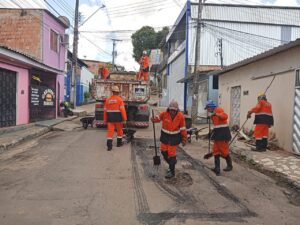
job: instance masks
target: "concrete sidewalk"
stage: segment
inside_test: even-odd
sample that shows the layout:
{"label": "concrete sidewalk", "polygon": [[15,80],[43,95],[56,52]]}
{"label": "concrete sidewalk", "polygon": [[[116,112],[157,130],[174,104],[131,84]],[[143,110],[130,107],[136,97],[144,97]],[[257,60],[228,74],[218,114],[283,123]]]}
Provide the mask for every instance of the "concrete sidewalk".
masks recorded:
{"label": "concrete sidewalk", "polygon": [[74,111],[74,116],[69,117],[65,118],[64,117],[60,117],[56,119],[41,121],[33,123],[11,127],[0,128],[0,153],[7,150],[12,147],[42,135],[52,130],[52,127],[65,121],[72,120],[78,117],[89,115],[92,115],[94,112],[95,103],[90,104],[77,107]]}
{"label": "concrete sidewalk", "polygon": [[272,175],[279,177],[284,180],[288,183],[300,189],[300,156],[295,155],[295,154],[280,150],[276,151],[272,151],[268,150],[265,152],[259,152],[251,151],[249,146],[242,142],[236,142],[232,148],[231,146],[231,152],[236,155],[242,160],[246,161],[252,165],[258,170],[262,172],[267,174]]}

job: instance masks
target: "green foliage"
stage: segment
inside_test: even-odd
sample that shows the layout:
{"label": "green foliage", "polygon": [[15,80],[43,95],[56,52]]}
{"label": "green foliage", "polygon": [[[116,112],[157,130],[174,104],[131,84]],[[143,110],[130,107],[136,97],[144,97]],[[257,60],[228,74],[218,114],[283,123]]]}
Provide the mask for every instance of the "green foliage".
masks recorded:
{"label": "green foliage", "polygon": [[159,45],[161,41],[165,38],[169,31],[168,27],[164,27],[161,31],[155,32],[154,28],[153,28],[149,26],[144,26],[139,30],[134,33],[131,37],[132,38],[133,50],[133,56],[137,62],[139,60],[144,50],[149,50],[159,48]]}
{"label": "green foliage", "polygon": [[90,92],[85,92],[84,95],[85,100],[86,99],[90,98],[91,95]]}

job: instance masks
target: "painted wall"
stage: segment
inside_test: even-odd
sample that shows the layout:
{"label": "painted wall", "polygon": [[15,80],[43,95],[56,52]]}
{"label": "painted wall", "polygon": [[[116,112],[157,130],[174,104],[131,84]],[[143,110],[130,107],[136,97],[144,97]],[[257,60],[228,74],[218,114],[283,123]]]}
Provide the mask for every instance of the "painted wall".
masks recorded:
{"label": "painted wall", "polygon": [[[2,63],[0,63],[0,67],[17,73],[17,92],[16,96],[17,100],[17,110],[16,108],[17,114],[16,125],[26,124],[29,123],[29,95],[28,97],[29,91],[29,73],[27,69],[22,68]],[[24,94],[20,93],[24,90]]]}
{"label": "painted wall", "polygon": [[[300,56],[300,47],[296,47],[289,50],[250,64],[224,74],[219,77],[219,105],[224,108],[227,113],[231,112],[230,92],[232,87],[241,86],[241,115],[240,124],[243,124],[246,118],[247,111],[256,105],[257,101],[257,94],[260,92],[264,92],[274,76],[271,76],[253,80],[252,77],[257,77],[279,72],[294,68],[299,68]],[[294,109],[295,77],[295,70],[278,74],[267,92],[267,98],[273,106],[274,126],[270,131],[276,134],[280,147],[286,150],[292,151],[293,113]],[[253,129],[254,127],[253,123],[254,115],[245,127],[248,129]],[[248,90],[248,95],[243,93]]]}
{"label": "painted wall", "polygon": [[48,24],[44,27],[47,29],[43,29],[43,62],[47,65],[60,70],[64,70],[65,68],[65,58],[66,50],[65,46],[59,44],[59,47],[58,52],[56,52],[50,49],[50,33],[51,29],[53,30],[60,35],[63,35],[65,32],[65,28],[55,19],[49,14],[45,11],[43,13],[43,18],[44,24]]}

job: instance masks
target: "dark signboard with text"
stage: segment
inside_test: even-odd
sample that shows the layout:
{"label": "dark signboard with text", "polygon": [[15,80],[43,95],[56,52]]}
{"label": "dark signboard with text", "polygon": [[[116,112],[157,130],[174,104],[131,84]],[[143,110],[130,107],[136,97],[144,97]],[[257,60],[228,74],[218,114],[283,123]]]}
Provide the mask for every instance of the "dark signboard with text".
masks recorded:
{"label": "dark signboard with text", "polygon": [[31,85],[30,88],[30,106],[33,107],[55,107],[55,92],[53,89],[43,86]]}

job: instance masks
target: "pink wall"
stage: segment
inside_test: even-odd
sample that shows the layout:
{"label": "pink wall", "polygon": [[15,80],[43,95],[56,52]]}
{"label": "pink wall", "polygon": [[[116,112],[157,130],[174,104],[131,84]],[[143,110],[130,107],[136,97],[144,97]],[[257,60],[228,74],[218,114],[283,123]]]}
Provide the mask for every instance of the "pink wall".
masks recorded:
{"label": "pink wall", "polygon": [[[27,69],[25,69],[18,67],[13,66],[2,63],[0,63],[0,67],[17,73],[17,114],[16,125],[26,124],[29,123],[29,95],[28,97],[29,91],[29,73]],[[24,91],[24,93],[23,94],[20,92]]]}
{"label": "pink wall", "polygon": [[66,48],[62,45],[59,44],[59,48],[58,52],[56,52],[50,49],[50,31],[51,29],[58,33],[58,34],[62,35],[65,33],[65,29],[58,21],[45,11],[44,10],[43,19],[45,24],[47,24],[46,28],[44,29],[43,30],[43,39],[42,44],[43,42],[43,62],[47,65],[60,70],[64,70],[65,66],[65,58]]}

